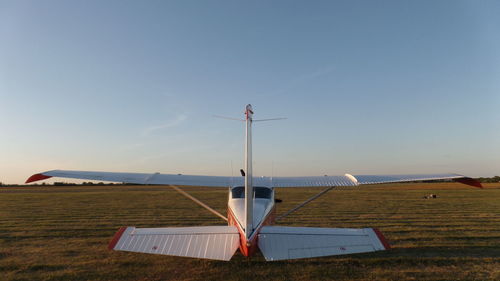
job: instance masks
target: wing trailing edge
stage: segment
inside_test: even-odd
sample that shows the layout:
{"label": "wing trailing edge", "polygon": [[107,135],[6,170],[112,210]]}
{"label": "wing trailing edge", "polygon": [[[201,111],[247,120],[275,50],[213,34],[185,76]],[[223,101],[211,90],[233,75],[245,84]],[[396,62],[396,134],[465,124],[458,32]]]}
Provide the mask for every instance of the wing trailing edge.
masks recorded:
{"label": "wing trailing edge", "polygon": [[472,186],[482,188],[482,186],[480,182],[472,178],[457,174],[449,173],[443,174],[412,174],[390,175],[354,175],[360,185],[372,184],[389,183],[411,182],[416,181],[422,181],[445,180],[451,180]]}

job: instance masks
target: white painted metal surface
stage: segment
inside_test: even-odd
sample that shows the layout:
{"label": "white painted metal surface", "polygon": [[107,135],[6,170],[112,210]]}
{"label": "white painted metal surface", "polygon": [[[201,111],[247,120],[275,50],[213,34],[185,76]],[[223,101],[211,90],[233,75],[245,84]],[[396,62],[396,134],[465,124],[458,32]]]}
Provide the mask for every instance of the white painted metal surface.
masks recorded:
{"label": "white painted metal surface", "polygon": [[466,177],[458,174],[446,173],[444,174],[418,174],[396,175],[353,175],[357,180],[359,184],[370,184],[387,183],[402,182],[417,181],[434,180],[457,179]]}
{"label": "white painted metal surface", "polygon": [[[159,174],[103,172],[81,171],[57,170],[54,170],[41,173],[43,176],[105,181],[120,182],[140,184],[175,185],[196,186],[219,187],[239,186],[244,185],[244,179],[240,177],[211,176],[191,175]],[[255,186],[265,186],[284,187],[315,187],[338,186],[351,186],[382,183],[401,182],[429,180],[441,180],[466,178],[465,176],[457,174],[418,174],[414,175],[385,175],[323,176],[301,177],[273,177],[272,184],[270,177],[253,177],[252,184]],[[352,177],[358,181],[353,181]]]}
{"label": "white painted metal surface", "polygon": [[[253,213],[252,217],[253,221],[252,223],[254,228],[258,227],[271,210],[275,203],[271,200],[263,199],[253,199]],[[244,199],[230,199],[228,205],[231,210],[235,216],[236,220],[239,222],[242,227],[244,227],[245,216]]]}
{"label": "white painted metal surface", "polygon": [[53,170],[51,171],[43,172],[42,175],[46,176],[55,177],[81,179],[90,180],[104,181],[121,182],[139,184],[160,184],[196,186],[221,187],[229,187],[231,182],[231,177],[219,176],[182,175],[180,174],[162,174],[156,173],[152,174],[144,173],[130,173],[108,172],[82,171],[60,170]]}
{"label": "white painted metal surface", "polygon": [[316,257],[378,251],[386,249],[372,228],[359,229],[333,228],[286,227],[270,226],[264,226],[261,230],[258,236],[258,244],[261,251],[267,261]]}
{"label": "white painted metal surface", "polygon": [[248,240],[253,231],[253,193],[253,186],[252,179],[253,181],[252,158],[252,153],[251,130],[253,113],[252,108],[249,103],[246,107],[246,129],[245,152],[245,203],[245,212],[244,227],[245,235]]}
{"label": "white painted metal surface", "polygon": [[239,236],[237,228],[233,226],[207,226],[205,227],[162,228],[142,228],[128,227],[123,233],[113,249],[113,250],[147,253],[209,259],[229,261],[239,246]]}
{"label": "white painted metal surface", "polygon": [[354,186],[358,185],[349,178],[350,177],[344,176],[310,176],[308,177],[273,177],[273,183],[274,187],[315,187],[338,186]]}

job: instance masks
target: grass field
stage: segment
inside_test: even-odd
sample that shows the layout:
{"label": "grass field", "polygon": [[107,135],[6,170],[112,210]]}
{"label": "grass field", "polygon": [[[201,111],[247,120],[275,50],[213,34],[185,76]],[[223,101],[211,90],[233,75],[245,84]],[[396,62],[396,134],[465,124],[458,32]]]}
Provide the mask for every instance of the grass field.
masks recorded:
{"label": "grass field", "polygon": [[[224,221],[211,214],[168,187],[156,186],[83,186],[10,188],[0,188],[0,280],[500,280],[500,184],[488,184],[486,189],[481,190],[454,183],[425,183],[368,186],[357,189],[334,190],[282,221],[281,225],[337,227],[378,227],[392,244],[393,250],[367,254],[275,262],[265,262],[260,254],[250,260],[237,253],[230,262],[225,262],[109,251],[106,245],[120,226],[154,227],[174,226],[223,225]],[[320,189],[278,189],[276,197],[284,200],[278,205],[278,215],[321,190]],[[225,214],[226,213],[227,189],[183,188]],[[428,193],[438,194],[438,199],[421,199]]]}

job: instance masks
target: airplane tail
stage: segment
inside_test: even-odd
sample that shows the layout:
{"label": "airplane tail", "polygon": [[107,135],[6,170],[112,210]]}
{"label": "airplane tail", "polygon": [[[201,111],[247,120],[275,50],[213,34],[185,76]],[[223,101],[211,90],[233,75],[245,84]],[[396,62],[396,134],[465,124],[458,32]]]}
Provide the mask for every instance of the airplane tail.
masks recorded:
{"label": "airplane tail", "polygon": [[240,121],[244,121],[246,125],[246,129],[245,133],[246,137],[245,142],[245,167],[244,171],[242,175],[245,179],[245,213],[244,230],[246,238],[249,239],[252,234],[254,230],[253,219],[253,182],[252,159],[252,123],[256,122],[278,120],[287,119],[285,118],[280,118],[260,119],[254,120],[253,117],[254,112],[251,104],[247,104],[245,108],[245,119],[242,119],[229,117],[214,115],[214,117],[232,120]]}

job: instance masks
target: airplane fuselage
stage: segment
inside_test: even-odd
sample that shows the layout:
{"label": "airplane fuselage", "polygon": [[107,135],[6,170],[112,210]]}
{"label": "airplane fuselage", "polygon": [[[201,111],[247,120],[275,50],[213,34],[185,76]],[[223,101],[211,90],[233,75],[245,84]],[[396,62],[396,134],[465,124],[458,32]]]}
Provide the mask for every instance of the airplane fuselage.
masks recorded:
{"label": "airplane fuselage", "polygon": [[240,234],[240,251],[245,256],[251,256],[257,249],[257,240],[258,234],[262,226],[273,224],[275,219],[275,208],[274,189],[269,187],[253,187],[254,193],[253,200],[253,207],[252,222],[253,228],[247,233],[251,234],[247,237],[245,229],[245,191],[243,186],[236,186],[229,189],[228,208],[228,225],[232,226],[236,226]]}

